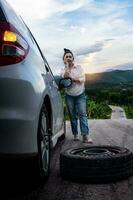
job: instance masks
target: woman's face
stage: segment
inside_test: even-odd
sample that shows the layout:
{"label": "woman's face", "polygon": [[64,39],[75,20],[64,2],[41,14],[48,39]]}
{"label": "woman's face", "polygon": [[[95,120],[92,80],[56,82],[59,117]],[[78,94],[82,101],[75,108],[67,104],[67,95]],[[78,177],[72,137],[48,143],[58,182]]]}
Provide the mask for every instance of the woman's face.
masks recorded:
{"label": "woman's face", "polygon": [[71,53],[66,53],[64,57],[64,63],[73,63],[74,59]]}

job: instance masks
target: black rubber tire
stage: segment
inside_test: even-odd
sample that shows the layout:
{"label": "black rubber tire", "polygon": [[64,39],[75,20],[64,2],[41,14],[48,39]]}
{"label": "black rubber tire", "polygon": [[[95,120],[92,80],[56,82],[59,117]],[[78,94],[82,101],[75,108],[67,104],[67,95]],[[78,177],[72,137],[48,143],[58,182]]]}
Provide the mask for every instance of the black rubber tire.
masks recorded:
{"label": "black rubber tire", "polygon": [[[49,132],[49,122],[48,113],[45,105],[44,105],[41,110],[39,122],[38,131],[38,154],[36,159],[37,169],[37,174],[40,181],[43,181],[47,179],[49,175],[50,171],[50,166],[51,148],[50,146],[51,142],[51,136]],[[44,153],[44,158],[43,156]],[[44,121],[44,125],[43,123]]]}
{"label": "black rubber tire", "polygon": [[100,183],[115,182],[119,180],[125,179],[132,175],[133,173],[133,153],[129,150],[126,148],[115,146],[108,146],[102,145],[104,146],[91,146],[80,148],[73,148],[65,150],[64,151],[60,153],[60,173],[63,178],[81,182]]}

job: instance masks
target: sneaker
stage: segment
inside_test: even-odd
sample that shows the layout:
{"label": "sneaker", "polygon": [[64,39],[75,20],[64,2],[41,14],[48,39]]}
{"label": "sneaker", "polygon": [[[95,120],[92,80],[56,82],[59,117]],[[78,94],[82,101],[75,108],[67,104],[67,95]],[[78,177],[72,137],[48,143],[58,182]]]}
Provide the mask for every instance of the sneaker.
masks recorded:
{"label": "sneaker", "polygon": [[92,145],[93,142],[91,138],[87,135],[83,135],[83,143],[91,143]]}
{"label": "sneaker", "polygon": [[79,140],[77,133],[75,136],[74,134],[74,139],[72,140],[77,141]]}

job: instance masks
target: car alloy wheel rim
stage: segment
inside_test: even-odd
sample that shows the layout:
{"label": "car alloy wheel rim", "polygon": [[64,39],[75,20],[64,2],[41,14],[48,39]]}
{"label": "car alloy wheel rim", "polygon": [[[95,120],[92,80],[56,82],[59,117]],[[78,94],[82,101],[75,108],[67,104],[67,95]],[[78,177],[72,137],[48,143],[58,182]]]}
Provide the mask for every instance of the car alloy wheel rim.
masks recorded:
{"label": "car alloy wheel rim", "polygon": [[46,173],[48,171],[49,163],[49,139],[47,127],[47,121],[46,116],[43,112],[41,122],[41,156],[43,169]]}
{"label": "car alloy wheel rim", "polygon": [[88,157],[92,155],[94,156],[97,155],[95,156],[99,155],[103,155],[114,156],[122,152],[121,151],[119,148],[115,147],[105,147],[107,148],[103,147],[87,147],[85,148],[73,149],[70,153],[70,154],[84,157]]}

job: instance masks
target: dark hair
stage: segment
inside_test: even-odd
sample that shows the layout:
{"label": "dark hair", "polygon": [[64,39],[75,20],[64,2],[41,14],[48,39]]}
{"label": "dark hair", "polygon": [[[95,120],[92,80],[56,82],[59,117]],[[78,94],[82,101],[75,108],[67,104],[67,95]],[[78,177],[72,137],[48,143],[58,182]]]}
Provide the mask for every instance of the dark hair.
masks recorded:
{"label": "dark hair", "polygon": [[74,61],[74,57],[72,52],[68,49],[64,48],[64,52],[63,59],[63,61],[65,56],[68,52],[69,53],[72,55]]}

